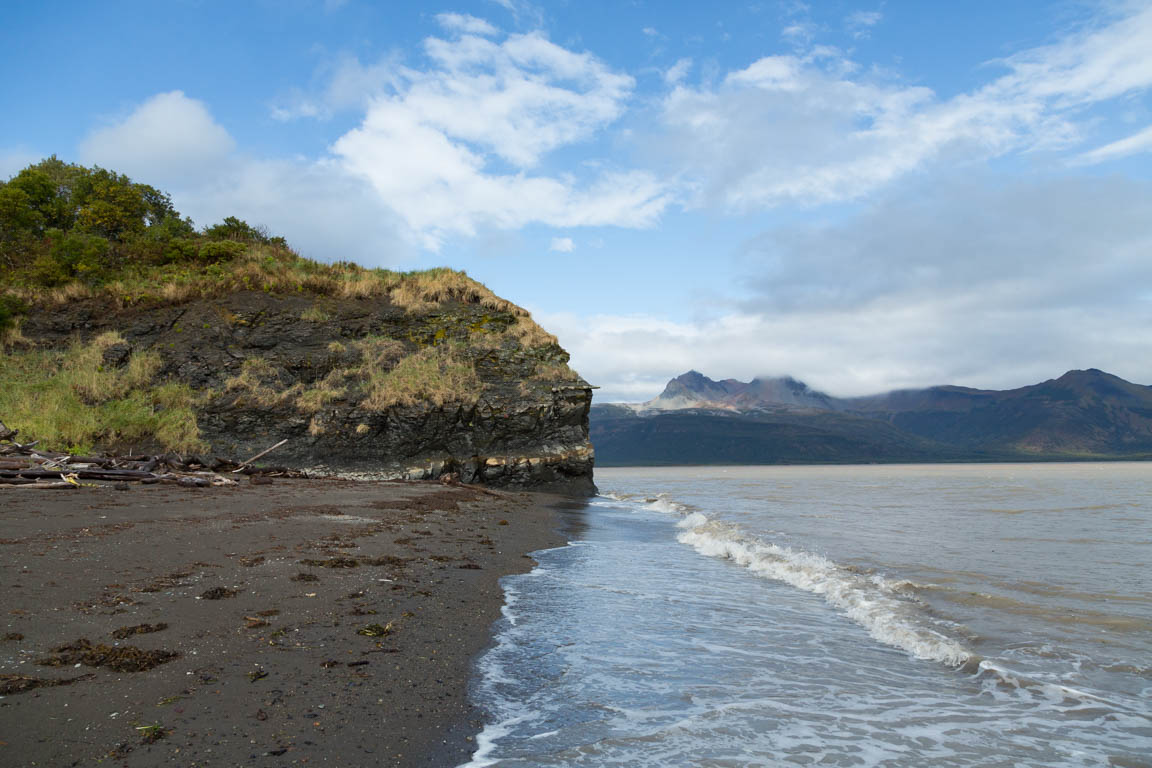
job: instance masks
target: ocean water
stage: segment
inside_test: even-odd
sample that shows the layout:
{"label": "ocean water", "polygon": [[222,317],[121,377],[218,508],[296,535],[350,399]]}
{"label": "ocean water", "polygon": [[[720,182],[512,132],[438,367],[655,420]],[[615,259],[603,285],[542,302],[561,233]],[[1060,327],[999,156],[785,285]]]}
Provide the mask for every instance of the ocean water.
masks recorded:
{"label": "ocean water", "polygon": [[925,466],[634,468],[597,470],[602,495],[570,515],[571,545],[538,553],[539,568],[505,580],[507,603],[494,645],[478,662],[472,694],[489,716],[471,766],[1140,766],[1152,766],[1152,463]]}

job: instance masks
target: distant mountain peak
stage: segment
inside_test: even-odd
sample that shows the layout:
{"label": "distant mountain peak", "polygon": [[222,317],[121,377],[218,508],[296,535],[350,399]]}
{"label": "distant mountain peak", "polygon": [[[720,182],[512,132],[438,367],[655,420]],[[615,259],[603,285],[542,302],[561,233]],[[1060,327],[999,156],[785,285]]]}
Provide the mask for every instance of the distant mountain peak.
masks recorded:
{"label": "distant mountain peak", "polygon": [[688,409],[755,410],[768,408],[834,409],[833,400],[826,395],[810,388],[804,383],[790,376],[778,377],[756,377],[747,382],[730,379],[716,381],[697,371],[691,370],[670,380],[660,396],[637,407],[641,411],[683,410]]}

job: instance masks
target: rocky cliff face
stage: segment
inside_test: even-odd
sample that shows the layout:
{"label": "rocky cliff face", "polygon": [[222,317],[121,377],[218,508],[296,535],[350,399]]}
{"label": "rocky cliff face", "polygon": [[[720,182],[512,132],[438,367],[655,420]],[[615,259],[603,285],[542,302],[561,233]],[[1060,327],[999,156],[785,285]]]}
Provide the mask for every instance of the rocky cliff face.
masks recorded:
{"label": "rocky cliff face", "polygon": [[174,305],[119,309],[108,299],[88,298],[27,317],[22,332],[38,349],[60,347],[116,330],[125,340],[105,350],[104,364],[119,367],[140,353],[158,353],[162,362],[157,378],[183,382],[192,388],[203,453],[244,458],[287,438],[288,442],[267,460],[294,467],[373,476],[433,479],[451,473],[462,481],[586,494],[592,492],[593,452],[587,436],[591,387],[567,368],[568,354],[516,308],[451,299],[413,311],[393,304],[387,297],[342,298],[241,291],[214,298],[198,298]]}

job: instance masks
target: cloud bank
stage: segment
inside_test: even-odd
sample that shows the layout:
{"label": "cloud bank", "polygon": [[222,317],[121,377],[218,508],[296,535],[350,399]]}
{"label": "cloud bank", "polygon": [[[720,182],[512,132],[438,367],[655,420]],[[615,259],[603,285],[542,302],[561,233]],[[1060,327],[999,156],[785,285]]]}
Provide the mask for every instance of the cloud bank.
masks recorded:
{"label": "cloud bank", "polygon": [[[766,56],[717,80],[697,85],[678,83],[660,105],[662,144],[668,156],[683,159],[672,167],[696,189],[694,204],[745,212],[796,203],[810,205],[857,199],[916,172],[943,165],[971,164],[1012,153],[1067,149],[1082,140],[1087,107],[1147,90],[1152,84],[1152,7],[1143,7],[1054,44],[1025,51],[996,63],[1005,72],[978,89],[944,99],[925,86],[909,85],[865,69],[835,48],[811,45],[801,54]],[[1104,155],[1146,146],[1142,136],[1125,145],[1099,150]]]}
{"label": "cloud bank", "polygon": [[458,35],[452,39],[428,38],[423,44],[429,67],[393,70],[394,78],[370,98],[362,124],[336,140],[332,149],[347,170],[368,180],[384,204],[397,213],[428,249],[436,250],[448,235],[474,235],[480,227],[518,228],[534,222],[559,227],[612,225],[634,227],[652,226],[671,200],[663,184],[652,173],[641,170],[604,171],[583,184],[570,175],[554,176],[534,171],[548,152],[585,141],[621,116],[635,83],[632,77],[612,71],[591,54],[573,52],[536,33],[510,35],[500,42],[469,32],[477,25],[452,18],[445,26]]}
{"label": "cloud bank", "polygon": [[1018,182],[986,177],[923,188],[890,198],[839,224],[816,227],[793,226],[767,232],[748,243],[745,267],[748,290],[733,313],[697,321],[626,315],[583,318],[544,315],[545,323],[572,352],[574,365],[591,381],[602,386],[601,399],[647,399],[658,393],[667,379],[693,367],[717,378],[791,374],[839,396],[866,394],[892,389],[949,383],[992,388],[1016,387],[1056,376],[1073,367],[1099,367],[1141,382],[1152,381],[1152,290],[1152,231],[1146,217],[1152,203],[1152,186],[1123,179],[1050,179]]}

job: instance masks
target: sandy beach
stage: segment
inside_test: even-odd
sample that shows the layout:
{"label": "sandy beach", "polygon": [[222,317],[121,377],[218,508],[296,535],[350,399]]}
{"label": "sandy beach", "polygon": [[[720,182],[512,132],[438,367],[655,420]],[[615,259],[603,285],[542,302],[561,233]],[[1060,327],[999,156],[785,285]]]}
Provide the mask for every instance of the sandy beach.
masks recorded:
{"label": "sandy beach", "polygon": [[89,487],[68,491],[0,490],[0,687],[0,764],[8,766],[124,765],[237,766],[453,766],[467,760],[482,716],[467,704],[470,663],[490,640],[490,628],[503,603],[499,577],[532,568],[527,552],[563,543],[560,526],[583,505],[557,497],[429,484],[277,479],[268,486],[245,481],[239,487],[194,489],[169,486]]}

